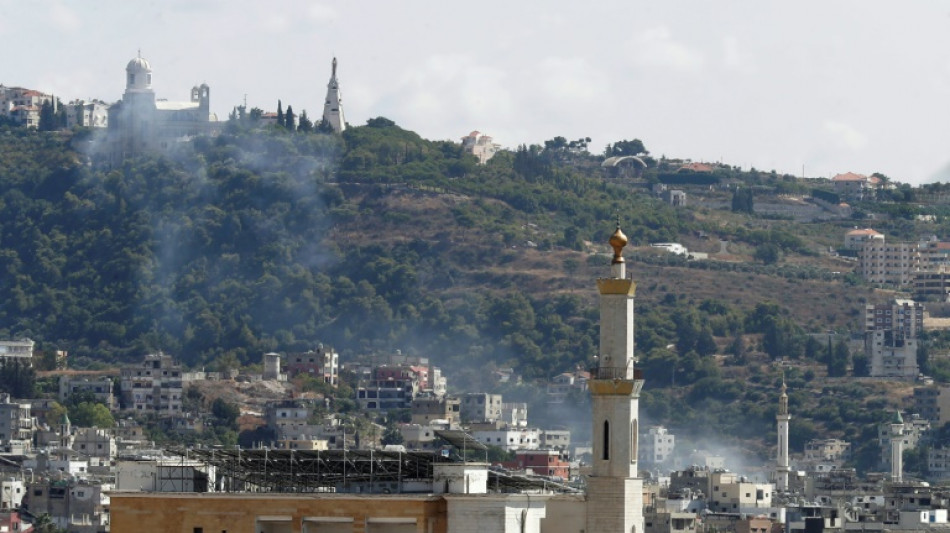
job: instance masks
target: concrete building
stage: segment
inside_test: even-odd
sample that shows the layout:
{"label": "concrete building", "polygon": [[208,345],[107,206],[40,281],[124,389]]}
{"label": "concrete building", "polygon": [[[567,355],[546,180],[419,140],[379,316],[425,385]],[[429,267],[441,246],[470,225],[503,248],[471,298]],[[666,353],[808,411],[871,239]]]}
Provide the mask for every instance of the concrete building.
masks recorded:
{"label": "concrete building", "polygon": [[919,414],[921,418],[928,420],[935,426],[942,426],[950,421],[950,386],[942,385],[935,385],[924,387],[918,387],[914,389],[914,411]]}
{"label": "concrete building", "polygon": [[115,458],[117,451],[117,446],[115,437],[107,430],[95,428],[79,428],[74,432],[71,446],[74,451],[86,456],[97,457],[111,459]]}
{"label": "concrete building", "polygon": [[668,429],[662,426],[653,426],[648,429],[642,440],[641,455],[641,460],[647,463],[654,464],[664,463],[671,460],[675,446],[675,436],[668,431]]}
{"label": "concrete building", "polygon": [[479,442],[489,445],[500,447],[507,452],[522,450],[536,450],[540,448],[540,430],[535,428],[505,428],[494,430],[475,430],[471,432],[473,437]]}
{"label": "concrete building", "polygon": [[323,379],[325,383],[336,387],[339,382],[339,354],[331,347],[325,347],[321,342],[315,350],[310,350],[306,352],[288,354],[286,360],[285,371],[291,378],[302,373],[319,379]]}
{"label": "concrete building", "polygon": [[4,365],[14,363],[23,365],[29,367],[33,367],[33,354],[35,343],[29,339],[22,339],[20,340],[0,340],[0,365]]}
{"label": "concrete building", "polygon": [[528,408],[527,403],[521,402],[502,403],[500,420],[509,426],[514,427],[526,427],[528,418]]}
{"label": "concrete building", "polygon": [[920,270],[914,272],[913,281],[914,296],[916,299],[941,302],[950,302],[950,267],[940,266],[933,270],[924,271]]}
{"label": "concrete building", "polygon": [[806,461],[822,462],[840,462],[849,458],[851,449],[851,443],[838,439],[815,439],[806,443],[804,453],[804,457]]}
{"label": "concrete building", "polygon": [[873,176],[869,177],[864,175],[851,172],[836,175],[832,178],[832,182],[835,192],[843,196],[853,199],[862,199],[871,191],[880,187],[882,181],[878,178]]}
{"label": "concrete building", "polygon": [[554,450],[565,452],[570,449],[571,441],[571,433],[569,430],[549,429],[542,429],[539,434],[539,446],[541,449]]}
{"label": "concrete building", "polygon": [[446,396],[440,397],[433,395],[425,395],[414,398],[411,402],[410,408],[411,414],[411,423],[424,425],[436,420],[444,420],[451,424],[457,424],[460,420],[460,401],[458,398]]}
{"label": "concrete building", "polygon": [[570,478],[570,463],[564,459],[557,450],[521,450],[515,452],[515,460],[504,464],[505,467],[526,471],[531,474],[541,476],[547,476],[566,480]]}
{"label": "concrete building", "polygon": [[67,128],[79,127],[96,128],[108,128],[108,111],[110,106],[104,102],[97,100],[86,101],[82,100],[74,100],[64,106],[66,114]]}
{"label": "concrete building", "polygon": [[108,376],[91,377],[87,376],[73,376],[64,374],[60,376],[58,387],[58,397],[60,402],[66,402],[70,395],[81,393],[86,393],[90,394],[99,402],[107,406],[110,410],[114,410],[116,406],[115,397],[113,392],[114,386],[114,382],[112,378]]}
{"label": "concrete building", "polygon": [[0,445],[7,446],[12,446],[30,451],[33,434],[37,423],[31,414],[31,404],[27,402],[14,401],[8,393],[0,393]]}
{"label": "concrete building", "polygon": [[873,284],[901,287],[909,287],[913,282],[913,275],[916,268],[916,258],[917,244],[912,242],[885,243],[881,241],[873,240],[864,244],[858,255],[859,262],[856,271],[865,280]]}
{"label": "concrete building", "polygon": [[0,481],[0,511],[7,511],[19,508],[22,500],[26,492],[26,486],[23,480],[12,477],[7,477]]}
{"label": "concrete building", "polygon": [[152,68],[147,60],[139,56],[129,61],[126,68],[126,88],[122,100],[110,106],[108,110],[108,153],[102,154],[110,164],[116,164],[125,158],[143,153],[168,151],[175,148],[177,144],[199,135],[207,135],[216,132],[216,116],[210,112],[210,89],[205,83],[191,88],[190,100],[186,102],[174,102],[156,98],[152,85]]}
{"label": "concrete building", "polygon": [[283,400],[269,403],[265,406],[265,419],[268,427],[275,431],[279,439],[294,438],[304,435],[308,436],[313,434],[313,424],[310,420],[313,410],[312,404],[304,400]]}
{"label": "concrete building", "polygon": [[33,515],[37,516],[48,513],[56,527],[69,531],[77,530],[75,526],[87,523],[96,527],[85,531],[105,533],[108,529],[109,521],[109,514],[105,512],[109,504],[109,498],[103,491],[101,485],[83,481],[67,480],[58,481],[44,480],[30,483],[23,503]]}
{"label": "concrete building", "polygon": [[868,243],[883,244],[885,240],[885,235],[870,228],[860,229],[856,228],[846,233],[844,239],[844,247],[846,250],[859,251]]}
{"label": "concrete building", "polygon": [[503,396],[499,394],[477,393],[466,393],[460,396],[460,411],[461,419],[468,422],[472,422],[493,421],[502,419],[502,408],[504,404],[502,400]]}
{"label": "concrete building", "polygon": [[924,307],[921,303],[905,299],[897,299],[887,304],[867,305],[865,317],[866,330],[865,335],[865,352],[869,359],[871,376],[908,379],[916,379],[919,373],[917,361],[918,336],[923,330]]}
{"label": "concrete building", "polygon": [[670,205],[676,207],[685,207],[687,204],[687,195],[685,191],[677,189],[667,189],[662,192],[661,196],[664,201]]}
{"label": "concrete building", "polygon": [[734,513],[755,515],[772,506],[772,493],[774,489],[772,484],[751,482],[735,473],[726,471],[719,471],[710,473],[709,479],[708,500],[708,507],[711,512]]}
{"label": "concrete building", "polygon": [[174,360],[171,356],[159,353],[146,355],[141,363],[121,368],[121,391],[123,408],[132,411],[157,414],[161,416],[179,415],[182,409],[183,371],[180,363]]}
{"label": "concrete building", "polygon": [[271,352],[263,354],[263,366],[262,379],[268,381],[286,381],[288,376],[281,371],[281,359],[280,354]]}
{"label": "concrete building", "polygon": [[40,112],[45,103],[55,104],[55,98],[51,95],[34,90],[20,87],[7,87],[0,85],[0,115],[12,119],[18,125],[35,128],[39,126]]}
{"label": "concrete building", "polygon": [[337,59],[334,57],[332,61],[332,66],[331,77],[328,83],[323,114],[323,119],[332,129],[336,133],[340,133],[344,131],[346,126],[341,94],[337,77]]}

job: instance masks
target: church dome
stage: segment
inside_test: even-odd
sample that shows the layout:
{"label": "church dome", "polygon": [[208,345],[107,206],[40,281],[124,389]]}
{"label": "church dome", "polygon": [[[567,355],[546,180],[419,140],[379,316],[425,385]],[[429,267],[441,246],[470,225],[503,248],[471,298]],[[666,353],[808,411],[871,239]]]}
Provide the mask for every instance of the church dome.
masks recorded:
{"label": "church dome", "polygon": [[128,62],[126,69],[127,73],[127,81],[126,90],[136,92],[151,91],[151,76],[152,70],[148,61],[139,55]]}
{"label": "church dome", "polygon": [[140,56],[130,60],[126,68],[127,72],[151,72],[152,70],[148,61]]}

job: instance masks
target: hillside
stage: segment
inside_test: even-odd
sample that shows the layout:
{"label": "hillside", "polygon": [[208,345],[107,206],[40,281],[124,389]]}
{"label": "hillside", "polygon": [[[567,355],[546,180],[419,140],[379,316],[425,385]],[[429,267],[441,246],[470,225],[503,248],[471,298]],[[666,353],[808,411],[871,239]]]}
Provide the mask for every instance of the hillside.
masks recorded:
{"label": "hillside", "polygon": [[[480,167],[453,142],[427,141],[381,117],[338,136],[252,129],[233,123],[217,138],[196,140],[169,157],[141,157],[112,169],[89,166],[78,149],[86,145],[87,133],[45,133],[13,128],[0,130],[0,262],[5,303],[0,308],[0,336],[34,338],[42,349],[66,349],[75,367],[126,361],[160,349],[195,367],[258,363],[262,352],[304,350],[322,341],[335,347],[346,359],[397,350],[430,357],[458,388],[495,389],[487,370],[509,366],[527,382],[505,388],[506,398],[530,400],[537,417],[556,419],[531,381],[589,365],[597,349],[597,311],[593,279],[606,272],[608,236],[618,216],[632,244],[626,255],[638,285],[637,355],[650,378],[644,400],[647,415],[697,438],[708,432],[767,443],[774,420],[774,391],[785,367],[801,415],[799,436],[823,431],[854,439],[903,397],[878,384],[841,379],[841,370],[861,375],[861,357],[848,357],[843,335],[833,336],[835,348],[806,334],[858,331],[864,304],[874,293],[847,274],[849,263],[825,253],[855,221],[830,219],[808,220],[733,212],[728,205],[736,188],[755,188],[758,200],[808,209],[799,199],[812,186],[791,177],[719,167],[712,175],[692,176],[673,172],[670,161],[645,158],[651,165],[640,178],[613,175],[600,167],[601,158],[555,141],[500,154]],[[690,208],[672,208],[649,191],[649,184],[665,180],[688,188],[698,204]],[[679,241],[710,259],[692,262],[649,248],[656,241]],[[820,394],[842,398],[836,411],[815,400]],[[907,235],[917,230],[897,220],[885,224]],[[730,190],[710,185],[731,181]]]}

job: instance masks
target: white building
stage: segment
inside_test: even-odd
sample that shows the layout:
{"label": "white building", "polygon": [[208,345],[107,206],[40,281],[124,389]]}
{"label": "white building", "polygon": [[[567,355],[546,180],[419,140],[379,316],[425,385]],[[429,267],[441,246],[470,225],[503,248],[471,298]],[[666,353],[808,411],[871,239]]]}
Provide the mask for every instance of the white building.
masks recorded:
{"label": "white building", "polygon": [[0,365],[4,365],[8,363],[18,363],[32,368],[32,361],[35,342],[29,339],[22,339],[20,340],[0,340]]}
{"label": "white building", "polygon": [[759,483],[751,482],[735,473],[726,471],[718,471],[710,474],[709,481],[708,508],[713,512],[747,514],[756,515],[771,507],[773,487],[771,483]]}
{"label": "white building", "polygon": [[667,428],[660,426],[654,426],[649,428],[642,439],[641,458],[644,462],[655,464],[662,463],[670,460],[673,454],[675,445],[675,436],[668,432]]}
{"label": "white building", "polygon": [[19,508],[24,495],[26,488],[23,480],[11,477],[0,480],[0,511],[7,511],[12,509]]}
{"label": "white building", "polygon": [[500,145],[493,142],[492,138],[477,131],[473,131],[468,135],[462,138],[462,150],[475,156],[480,164],[484,165],[501,149]]}
{"label": "white building", "polygon": [[216,131],[216,116],[210,112],[210,90],[207,84],[192,87],[190,102],[175,102],[157,98],[152,86],[152,68],[147,60],[139,56],[129,61],[126,68],[126,89],[122,100],[109,107],[107,122],[109,135],[107,159],[114,164],[127,157],[148,152],[166,151],[174,148],[179,143],[200,135],[210,134]]}
{"label": "white building", "polygon": [[85,100],[74,100],[64,106],[66,114],[67,126],[69,128],[77,127],[100,128],[106,128],[108,124],[109,105],[99,100],[83,101]]}
{"label": "white building", "polygon": [[477,430],[472,432],[472,436],[478,441],[488,445],[496,446],[502,448],[507,452],[519,450],[534,450],[539,449],[541,440],[540,434],[540,430],[536,428],[509,428],[511,429],[489,430]]}
{"label": "white building", "polygon": [[490,421],[500,420],[502,416],[503,398],[501,394],[475,393],[465,393],[459,398],[460,402],[460,415],[463,420],[475,422]]}

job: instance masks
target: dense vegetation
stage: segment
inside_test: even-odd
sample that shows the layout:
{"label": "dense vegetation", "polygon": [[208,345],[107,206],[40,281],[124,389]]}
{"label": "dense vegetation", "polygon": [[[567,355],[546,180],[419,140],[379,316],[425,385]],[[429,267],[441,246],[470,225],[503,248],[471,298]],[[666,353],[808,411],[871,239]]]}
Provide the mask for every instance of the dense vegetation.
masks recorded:
{"label": "dense vegetation", "polygon": [[[0,128],[0,243],[1,337],[32,337],[42,348],[68,350],[74,366],[134,359],[160,349],[192,365],[257,362],[262,352],[304,350],[324,341],[347,357],[399,349],[428,357],[452,374],[456,388],[488,388],[491,368],[510,367],[524,378],[544,378],[590,364],[597,349],[597,310],[588,288],[606,260],[595,253],[619,216],[634,246],[708,232],[754,249],[755,263],[690,262],[674,257],[631,254],[631,261],[704,271],[727,271],[833,283],[830,272],[803,264],[780,264],[784,256],[813,257],[817,248],[787,224],[747,223],[760,191],[805,192],[811,189],[785,176],[720,167],[712,175],[677,174],[667,159],[652,160],[638,139],[608,145],[607,155],[636,155],[649,165],[642,175],[646,182],[718,184],[740,179],[745,187],[734,189],[732,206],[739,222],[716,223],[696,218],[691,210],[675,210],[626,180],[606,178],[598,157],[587,152],[587,140],[569,141],[561,138],[499,154],[482,167],[455,142],[426,140],[380,117],[335,137],[323,128],[253,128],[235,118],[220,135],[183,145],[173,155],[132,158],[116,168],[91,167],[77,150],[94,149],[96,140],[86,132],[45,132],[9,127]],[[642,403],[650,419],[691,429],[711,427],[738,438],[762,438],[773,426],[778,361],[794,362],[787,375],[802,416],[795,418],[797,439],[819,434],[815,422],[843,437],[859,439],[866,424],[882,418],[888,403],[874,387],[831,382],[826,393],[840,399],[832,408],[803,393],[818,378],[861,374],[867,363],[849,353],[842,336],[814,337],[770,295],[749,308],[721,298],[693,299],[673,289],[656,300],[639,301],[636,338],[640,363],[652,377]],[[544,416],[543,391],[529,382],[505,386],[506,398],[533,402],[533,414]],[[568,279],[541,285],[525,272],[539,256],[555,262]],[[233,431],[233,413],[219,405],[222,431]],[[577,284],[571,280],[578,271],[587,276]],[[584,399],[577,397],[570,403],[581,410]]]}

